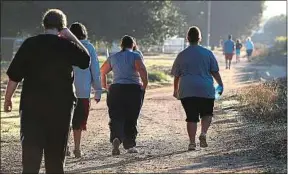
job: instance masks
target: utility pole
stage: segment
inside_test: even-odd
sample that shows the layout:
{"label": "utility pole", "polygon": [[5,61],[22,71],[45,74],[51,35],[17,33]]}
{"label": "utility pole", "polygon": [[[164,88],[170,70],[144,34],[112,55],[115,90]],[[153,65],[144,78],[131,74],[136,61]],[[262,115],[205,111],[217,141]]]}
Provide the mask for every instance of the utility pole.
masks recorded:
{"label": "utility pole", "polygon": [[210,31],[211,25],[210,27],[211,21],[211,1],[207,1],[208,5],[207,21],[207,47],[211,46],[210,45]]}

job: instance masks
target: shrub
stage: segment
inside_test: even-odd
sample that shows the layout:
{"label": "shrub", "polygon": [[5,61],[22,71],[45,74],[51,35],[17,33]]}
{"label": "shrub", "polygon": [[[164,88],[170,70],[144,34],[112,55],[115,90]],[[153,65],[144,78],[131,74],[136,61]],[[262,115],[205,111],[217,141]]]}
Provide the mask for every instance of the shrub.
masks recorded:
{"label": "shrub", "polygon": [[149,82],[165,82],[169,81],[170,78],[169,75],[168,75],[163,72],[157,71],[151,71],[153,72],[148,72],[148,78]]}
{"label": "shrub", "polygon": [[245,89],[238,95],[239,99],[245,106],[241,111],[242,113],[250,119],[255,119],[265,121],[271,121],[275,122],[279,121],[283,121],[287,124],[287,82],[286,78],[281,78],[258,85],[249,87]]}
{"label": "shrub", "polygon": [[273,47],[271,48],[271,52],[278,52],[282,54],[285,53],[287,53],[287,37],[281,36],[276,38],[275,37],[275,42]]}

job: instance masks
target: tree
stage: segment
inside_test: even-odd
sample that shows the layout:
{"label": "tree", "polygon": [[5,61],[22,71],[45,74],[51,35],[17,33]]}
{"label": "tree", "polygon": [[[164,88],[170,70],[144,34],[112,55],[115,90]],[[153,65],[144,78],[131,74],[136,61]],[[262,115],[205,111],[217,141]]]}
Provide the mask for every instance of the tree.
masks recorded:
{"label": "tree", "polygon": [[265,22],[262,28],[262,32],[260,33],[255,33],[252,38],[252,39],[254,42],[258,42],[263,44],[272,45],[275,41],[276,38],[282,36],[287,36],[286,31],[287,23],[286,18],[287,20],[287,16],[285,15],[280,15],[272,17]]}
{"label": "tree", "polygon": [[64,11],[67,16],[69,25],[76,20],[85,24],[88,30],[90,38],[94,39],[107,41],[111,43],[113,40],[117,39],[126,34],[132,35],[138,39],[144,39],[142,43],[155,43],[162,42],[167,37],[177,35],[182,28],[178,26],[184,25],[183,17],[178,12],[171,2],[167,1],[86,1],[30,1],[24,2],[20,1],[22,5],[16,4],[20,2],[5,2],[1,2],[4,6],[4,10],[1,16],[5,20],[1,22],[3,27],[8,25],[11,30],[7,30],[7,28],[2,28],[2,32],[6,34],[13,35],[19,32],[24,31],[34,34],[38,32],[41,28],[40,21],[43,13],[50,8],[58,8]]}
{"label": "tree", "polygon": [[265,24],[263,28],[265,34],[270,36],[270,37],[274,39],[279,36],[284,36],[288,35],[286,33],[287,21],[287,16],[285,15],[278,15],[280,16],[275,16],[269,19]]}
{"label": "tree", "polygon": [[[235,38],[239,38],[243,36],[247,36],[251,35],[252,31],[258,27],[261,19],[262,13],[264,9],[264,1],[211,1],[211,20],[210,41],[211,45],[217,45],[220,39],[226,39],[230,33]],[[186,28],[187,30],[189,26],[194,25],[198,26],[202,30],[203,44],[206,44],[207,28],[207,15],[208,7],[206,1],[175,1],[174,4],[179,7],[181,13],[185,16],[185,20],[188,25]]]}

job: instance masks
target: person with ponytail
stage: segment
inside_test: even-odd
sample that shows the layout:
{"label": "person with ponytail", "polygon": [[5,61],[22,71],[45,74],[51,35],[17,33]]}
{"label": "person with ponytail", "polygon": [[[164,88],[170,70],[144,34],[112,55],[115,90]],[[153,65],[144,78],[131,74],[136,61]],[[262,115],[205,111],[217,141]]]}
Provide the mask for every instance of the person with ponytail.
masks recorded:
{"label": "person with ponytail", "polygon": [[[113,147],[112,150],[112,155],[119,155],[120,153],[119,147],[122,142],[125,150],[129,153],[137,153],[136,144],[137,129],[136,127],[138,118],[143,101],[143,94],[144,94],[148,84],[148,76],[146,68],[140,55],[134,52],[133,51],[133,44],[134,42],[132,36],[125,35],[121,40],[121,46],[122,50],[115,54],[110,56],[104,63],[101,68],[101,76],[102,84],[103,88],[107,90],[107,101],[108,111],[110,119],[109,125],[110,129],[110,141]],[[107,86],[107,75],[111,70],[113,73],[113,82],[111,86]]]}
{"label": "person with ponytail", "polygon": [[136,42],[136,38],[133,38],[134,43],[133,44],[133,51],[139,54],[142,58],[143,59],[144,58],[142,52],[140,51]]}

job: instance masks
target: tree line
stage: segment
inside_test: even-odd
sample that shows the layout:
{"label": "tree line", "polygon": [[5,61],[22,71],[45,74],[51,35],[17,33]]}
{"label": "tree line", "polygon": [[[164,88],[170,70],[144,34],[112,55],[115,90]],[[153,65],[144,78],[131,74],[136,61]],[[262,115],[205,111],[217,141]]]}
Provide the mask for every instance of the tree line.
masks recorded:
{"label": "tree line", "polygon": [[[41,20],[43,13],[50,8],[58,8],[62,10],[67,14],[68,20],[68,24],[77,21],[84,23],[88,29],[90,39],[95,40],[101,40],[111,43],[113,40],[118,39],[126,33],[135,37],[143,43],[150,44],[157,44],[162,42],[165,38],[177,35],[181,37],[184,37],[189,26],[194,25],[199,26],[202,31],[203,39],[203,44],[205,44],[207,24],[207,1],[5,1],[1,3],[1,36],[14,36],[26,34],[34,35],[42,31]],[[219,39],[225,39],[229,33],[236,37],[240,37],[243,35],[250,35],[252,30],[258,27],[264,7],[264,1],[212,1],[211,6],[211,44],[218,44]]]}

